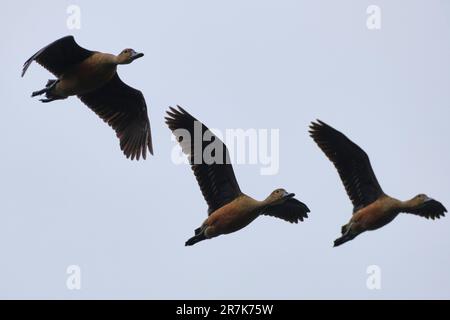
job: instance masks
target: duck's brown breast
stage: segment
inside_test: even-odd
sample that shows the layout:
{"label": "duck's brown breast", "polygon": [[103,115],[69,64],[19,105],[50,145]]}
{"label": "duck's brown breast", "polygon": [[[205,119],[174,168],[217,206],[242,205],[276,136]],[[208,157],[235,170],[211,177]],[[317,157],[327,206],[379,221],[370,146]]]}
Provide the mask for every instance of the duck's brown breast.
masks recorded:
{"label": "duck's brown breast", "polygon": [[387,224],[393,220],[397,215],[394,209],[394,200],[387,197],[383,197],[366,207],[359,210],[353,215],[352,220],[356,225],[354,226],[361,231],[370,230],[374,230],[379,228]]}
{"label": "duck's brown breast", "polygon": [[80,95],[96,90],[106,84],[115,74],[117,69],[114,63],[114,56],[112,55],[101,53],[96,53],[75,67],[64,74],[61,78],[55,89],[55,93],[63,96]]}
{"label": "duck's brown breast", "polygon": [[245,227],[258,217],[257,204],[253,199],[246,197],[241,197],[233,201],[212,213],[205,222],[206,225],[211,227],[210,236],[214,236],[231,233],[239,230]]}

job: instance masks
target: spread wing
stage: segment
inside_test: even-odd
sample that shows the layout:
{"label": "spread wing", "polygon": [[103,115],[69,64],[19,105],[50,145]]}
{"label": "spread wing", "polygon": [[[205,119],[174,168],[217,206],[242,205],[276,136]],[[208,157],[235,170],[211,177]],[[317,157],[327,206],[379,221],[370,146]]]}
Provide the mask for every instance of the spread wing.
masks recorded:
{"label": "spread wing", "polygon": [[91,56],[95,52],[80,47],[75,41],[74,36],[66,36],[48,45],[37,52],[25,62],[22,72],[22,78],[33,61],[35,61],[44,67],[58,78],[68,70]]}
{"label": "spread wing", "polygon": [[292,223],[298,223],[298,221],[302,221],[308,217],[309,209],[305,204],[294,198],[290,198],[283,203],[273,206],[268,207],[262,214],[270,216],[279,218]]}
{"label": "spread wing", "polygon": [[447,210],[443,205],[443,204],[433,199],[429,199],[429,200],[418,206],[417,207],[406,210],[404,212],[409,213],[424,217],[428,219],[439,219],[440,217],[444,217]]}
{"label": "spread wing", "polygon": [[[182,108],[178,106],[178,109],[171,108],[167,113],[166,123],[177,139],[181,146],[183,151],[188,157],[193,171],[199,185],[202,193],[208,205],[208,215],[240,196],[241,192],[231,164],[228,151],[224,143],[216,136],[204,125]],[[202,141],[205,134],[210,135],[210,141]],[[209,154],[208,151],[213,145],[214,147]],[[212,156],[210,159],[207,158],[208,154]],[[195,146],[196,141],[201,142]]]}
{"label": "spread wing", "polygon": [[102,119],[116,131],[117,136],[120,140],[120,146],[127,158],[139,160],[141,155],[145,160],[147,148],[152,155],[153,153],[151,132],[146,103],[143,95],[140,91],[129,86],[122,81],[116,73],[115,76],[105,85],[99,89],[79,96],[82,101]]}
{"label": "spread wing", "polygon": [[335,166],[345,187],[348,195],[353,203],[355,212],[377,200],[380,196],[384,195],[371,166],[370,161],[366,153],[357,145],[340,132],[318,119],[317,123],[312,123],[310,127],[310,135],[330,160]]}

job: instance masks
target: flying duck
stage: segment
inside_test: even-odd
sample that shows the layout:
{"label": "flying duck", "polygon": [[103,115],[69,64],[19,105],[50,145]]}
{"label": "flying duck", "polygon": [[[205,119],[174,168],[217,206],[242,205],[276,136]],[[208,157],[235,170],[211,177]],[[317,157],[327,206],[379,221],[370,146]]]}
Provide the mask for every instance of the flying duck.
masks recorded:
{"label": "flying duck", "polygon": [[[263,201],[256,200],[241,192],[230,161],[229,153],[224,143],[204,125],[178,105],[178,109],[172,108],[167,112],[166,123],[180,144],[184,153],[188,156],[189,161],[202,193],[208,205],[208,217],[199,228],[195,229],[195,235],[186,242],[185,246],[191,246],[202,240],[214,238],[220,235],[232,233],[245,227],[261,215],[266,215],[283,219],[291,223],[297,223],[308,217],[307,213],[311,212],[306,205],[294,198],[295,194],[289,193],[283,189],[276,189]],[[206,158],[210,149],[215,149],[210,153],[211,159]],[[195,145],[199,138],[199,144]]]}
{"label": "flying duck", "polygon": [[32,97],[45,94],[46,98],[39,100],[45,103],[66,98],[75,95],[109,125],[114,129],[120,141],[120,147],[127,158],[139,160],[141,155],[145,160],[147,149],[153,154],[150,126],[145,99],[141,91],[133,88],[122,82],[117,73],[117,66],[131,63],[145,54],[136,52],[132,49],[124,49],[118,56],[84,49],[77,44],[73,36],[66,36],[48,45],[40,50],[25,62],[22,72],[22,78],[33,61],[35,61],[52,73],[57,79],[49,80],[43,89],[32,93]]}
{"label": "flying duck", "polygon": [[365,231],[378,229],[391,222],[400,213],[408,213],[432,219],[438,219],[445,216],[446,208],[439,202],[422,193],[407,201],[400,201],[385,194],[378,183],[367,154],[357,145],[340,132],[323,122],[319,120],[310,125],[310,135],[324,153],[335,166],[345,187],[346,191],[354,206],[352,217],[348,223],[341,228],[342,236],[334,241],[335,247],[353,239]]}

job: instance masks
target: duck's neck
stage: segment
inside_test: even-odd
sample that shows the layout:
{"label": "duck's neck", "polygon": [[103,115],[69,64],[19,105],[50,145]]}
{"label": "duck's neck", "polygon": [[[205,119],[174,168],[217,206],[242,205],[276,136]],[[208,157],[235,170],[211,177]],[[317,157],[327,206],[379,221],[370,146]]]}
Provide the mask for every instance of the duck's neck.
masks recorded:
{"label": "duck's neck", "polygon": [[112,66],[116,67],[117,65],[122,63],[122,59],[118,56],[111,54],[99,52],[97,52],[90,58],[91,60],[91,64],[93,65],[106,66]]}
{"label": "duck's neck", "polygon": [[267,207],[270,203],[269,203],[268,199],[262,200],[264,201],[259,201],[253,198],[246,195],[242,195],[241,199],[239,201],[241,202],[239,206],[245,211],[249,213],[255,214],[257,216],[261,214]]}
{"label": "duck's neck", "polygon": [[259,202],[262,207],[266,207],[271,205],[272,201],[271,197],[269,195],[267,198],[261,201],[259,201]]}
{"label": "duck's neck", "polygon": [[113,56],[112,62],[117,66],[118,65],[124,64],[124,60],[122,56],[118,55],[117,56]]}
{"label": "duck's neck", "polygon": [[399,201],[399,209],[402,211],[409,210],[407,209],[412,209],[420,205],[419,201],[415,198],[412,198],[412,199],[404,201]]}
{"label": "duck's neck", "polygon": [[258,201],[258,208],[260,212],[262,212],[273,204],[273,201],[271,197],[270,196],[265,199],[261,201]]}

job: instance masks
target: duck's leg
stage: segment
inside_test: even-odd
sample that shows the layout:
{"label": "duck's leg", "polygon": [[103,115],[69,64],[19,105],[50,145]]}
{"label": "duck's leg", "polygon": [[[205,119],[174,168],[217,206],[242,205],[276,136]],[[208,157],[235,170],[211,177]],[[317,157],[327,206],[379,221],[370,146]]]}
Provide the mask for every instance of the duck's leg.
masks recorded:
{"label": "duck's leg", "polygon": [[340,246],[341,245],[355,238],[358,234],[352,234],[351,231],[351,227],[353,223],[349,223],[341,228],[342,234],[342,236],[335,240],[334,243],[334,247]]}
{"label": "duck's leg", "polygon": [[195,235],[197,235],[203,233],[207,226],[206,225],[202,225],[202,226],[194,230],[196,231],[194,231]]}
{"label": "duck's leg", "polygon": [[48,81],[45,88],[44,89],[33,92],[31,96],[33,97],[44,94],[48,93],[55,87],[59,80],[48,80]]}
{"label": "duck's leg", "polygon": [[207,228],[207,226],[206,225],[202,225],[202,227],[196,229],[195,232],[195,236],[189,239],[185,244],[187,246],[191,246],[199,242],[207,239],[206,234],[205,236],[205,231]]}
{"label": "duck's leg", "polygon": [[190,238],[187,242],[186,240],[185,246],[191,246],[197,243],[198,242],[202,241],[207,239],[204,234],[200,234]]}
{"label": "duck's leg", "polygon": [[35,97],[36,96],[41,95],[47,92],[49,90],[46,88],[43,89],[38,91],[34,91],[31,96],[31,97]]}
{"label": "duck's leg", "polygon": [[341,229],[341,233],[342,235],[346,235],[350,232],[352,224],[351,222],[347,224],[342,226]]}

